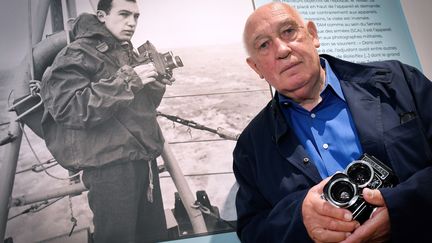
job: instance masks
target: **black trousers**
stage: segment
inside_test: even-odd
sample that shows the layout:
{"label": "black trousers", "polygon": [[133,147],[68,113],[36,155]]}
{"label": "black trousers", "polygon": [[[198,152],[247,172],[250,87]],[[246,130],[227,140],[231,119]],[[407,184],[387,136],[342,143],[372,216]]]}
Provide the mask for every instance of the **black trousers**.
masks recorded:
{"label": "black trousers", "polygon": [[101,243],[120,242],[129,243],[154,242],[166,238],[167,230],[162,198],[160,189],[159,178],[156,161],[151,161],[151,168],[153,176],[153,202],[149,202],[147,195],[149,184],[149,161],[130,161],[128,162],[118,163],[97,168],[87,169],[83,171],[83,182],[89,190],[88,199],[90,207],[94,215],[93,222],[95,227],[93,237],[96,243]]}

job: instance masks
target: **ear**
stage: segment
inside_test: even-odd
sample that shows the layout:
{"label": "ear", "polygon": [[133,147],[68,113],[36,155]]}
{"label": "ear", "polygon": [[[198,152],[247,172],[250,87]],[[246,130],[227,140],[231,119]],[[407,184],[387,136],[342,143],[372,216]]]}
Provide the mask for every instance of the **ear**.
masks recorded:
{"label": "ear", "polygon": [[97,17],[100,22],[105,23],[105,19],[106,15],[107,15],[105,11],[101,10],[97,10],[97,14],[96,12]]}
{"label": "ear", "polygon": [[258,74],[261,79],[264,79],[264,77],[261,73],[254,60],[253,61],[251,57],[248,57],[246,60],[247,64]]}
{"label": "ear", "polygon": [[312,37],[313,43],[315,47],[316,48],[320,47],[320,42],[319,40],[317,28],[314,22],[312,21],[307,21],[306,27],[307,25],[307,30],[310,36]]}

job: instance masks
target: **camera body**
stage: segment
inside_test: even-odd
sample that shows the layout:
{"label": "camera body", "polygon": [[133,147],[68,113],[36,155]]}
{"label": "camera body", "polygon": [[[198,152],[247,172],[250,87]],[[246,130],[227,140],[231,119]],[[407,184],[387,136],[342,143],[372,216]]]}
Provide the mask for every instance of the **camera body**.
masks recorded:
{"label": "camera body", "polygon": [[340,208],[345,208],[349,210],[353,213],[353,219],[358,221],[362,224],[370,217],[376,207],[366,202],[363,197],[362,192],[363,188],[377,189],[380,188],[392,187],[397,183],[397,179],[391,169],[376,158],[367,154],[363,154],[360,159],[354,161],[349,164],[344,172],[336,172],[323,188],[323,197],[333,205]]}
{"label": "camera body", "polygon": [[183,67],[183,62],[179,56],[174,56],[171,51],[164,53],[159,53],[153,44],[147,41],[138,48],[139,55],[137,59],[138,65],[152,62],[154,65],[158,74],[157,78],[155,79],[159,81],[163,79],[171,79],[173,75],[172,71],[174,68]]}

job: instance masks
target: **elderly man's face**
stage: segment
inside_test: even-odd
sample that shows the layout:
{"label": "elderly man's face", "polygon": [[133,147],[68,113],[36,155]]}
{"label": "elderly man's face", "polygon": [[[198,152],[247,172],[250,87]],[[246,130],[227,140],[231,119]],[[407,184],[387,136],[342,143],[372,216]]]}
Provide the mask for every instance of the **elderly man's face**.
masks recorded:
{"label": "elderly man's face", "polygon": [[135,31],[136,26],[139,15],[139,11],[137,3],[124,0],[112,0],[112,7],[108,14],[103,11],[98,12],[98,17],[101,22],[105,24],[106,27],[111,33],[114,37],[121,41],[129,41],[132,37]]}
{"label": "elderly man's face", "polygon": [[319,61],[319,57],[316,48],[320,46],[315,25],[311,22],[304,23],[298,14],[286,4],[274,3],[262,7],[252,14],[249,18],[246,24],[244,33],[246,48],[248,49],[250,56],[247,60],[248,64],[263,78],[278,91],[286,96],[291,98],[296,101],[300,101],[308,98],[316,89],[317,83],[321,81],[324,76]]}

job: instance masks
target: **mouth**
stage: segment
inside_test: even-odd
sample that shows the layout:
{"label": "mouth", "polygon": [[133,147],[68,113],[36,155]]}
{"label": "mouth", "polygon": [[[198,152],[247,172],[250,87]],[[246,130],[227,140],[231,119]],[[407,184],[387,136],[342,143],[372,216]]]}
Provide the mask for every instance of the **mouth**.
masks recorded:
{"label": "mouth", "polygon": [[299,62],[294,62],[296,63],[291,63],[287,65],[283,66],[280,72],[280,74],[281,74],[290,70],[294,68],[301,63]]}
{"label": "mouth", "polygon": [[134,31],[132,30],[124,30],[123,33],[125,33],[127,35],[133,35]]}

